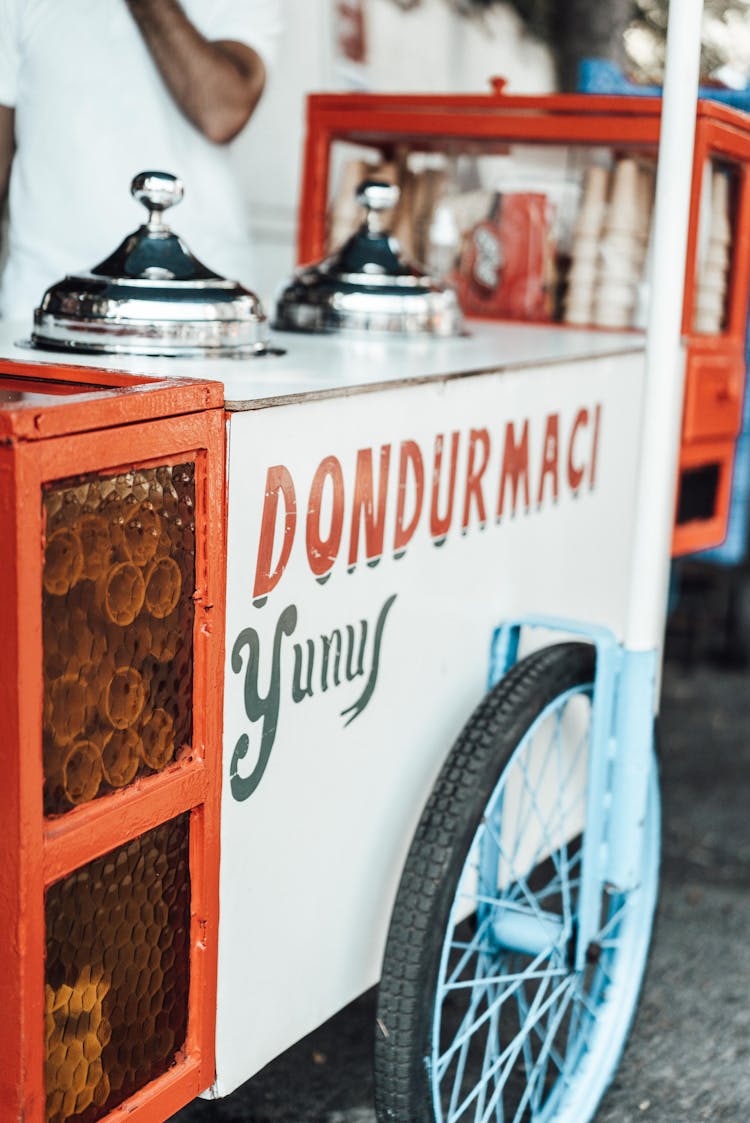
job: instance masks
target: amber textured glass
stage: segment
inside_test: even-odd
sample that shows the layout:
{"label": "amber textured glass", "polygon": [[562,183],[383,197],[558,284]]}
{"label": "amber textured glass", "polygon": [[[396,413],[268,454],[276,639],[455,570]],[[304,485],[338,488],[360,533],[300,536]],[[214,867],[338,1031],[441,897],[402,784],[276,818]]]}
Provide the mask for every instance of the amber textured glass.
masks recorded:
{"label": "amber textured glass", "polygon": [[134,470],[111,476],[92,475],[53,483],[45,488],[43,498],[45,537],[42,599],[44,696],[43,713],[44,802],[46,814],[58,814],[167,767],[192,740],[193,639],[195,572],[195,482],[192,462]]}
{"label": "amber textured glass", "polygon": [[173,1065],[186,1037],[188,1011],[190,898],[188,813],[160,826],[78,870],[49,888],[46,895],[45,1037],[46,1051],[46,1123],[93,1123]]}

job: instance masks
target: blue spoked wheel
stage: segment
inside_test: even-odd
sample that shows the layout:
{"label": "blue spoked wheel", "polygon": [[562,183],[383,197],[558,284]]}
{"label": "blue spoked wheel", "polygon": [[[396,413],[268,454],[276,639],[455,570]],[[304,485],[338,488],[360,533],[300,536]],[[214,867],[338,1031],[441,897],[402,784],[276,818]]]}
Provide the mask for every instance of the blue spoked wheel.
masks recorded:
{"label": "blue spoked wheel", "polygon": [[575,960],[595,652],[587,644],[567,643],[544,649],[517,664],[482,702],[452,750],[423,813],[404,870],[393,913],[380,985],[375,1044],[376,1109],[383,1123],[589,1123],[616,1069],[637,1003],[650,942],[658,879],[660,816],[656,767],[652,768],[639,889],[625,895],[604,886],[598,931],[587,949],[585,966],[577,971]]}

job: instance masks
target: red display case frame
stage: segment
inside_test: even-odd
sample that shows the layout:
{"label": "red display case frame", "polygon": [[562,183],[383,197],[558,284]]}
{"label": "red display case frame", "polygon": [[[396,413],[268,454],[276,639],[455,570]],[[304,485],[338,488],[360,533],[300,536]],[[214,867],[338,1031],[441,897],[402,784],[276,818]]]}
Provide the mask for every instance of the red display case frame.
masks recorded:
{"label": "red display case frame", "polygon": [[[0,408],[0,569],[6,583],[0,609],[0,740],[5,779],[0,787],[0,900],[5,920],[1,942],[0,1000],[5,1011],[0,1028],[0,1116],[40,1123],[46,1118],[44,1062],[45,890],[80,867],[181,814],[189,814],[190,905],[188,1026],[186,1044],[168,1070],[108,1113],[105,1119],[160,1123],[210,1084],[214,1074],[215,1003],[218,926],[219,819],[222,721],[220,685],[223,672],[225,540],[225,420],[221,385],[182,378],[163,383],[135,376],[50,364],[1,363],[0,374],[29,389],[31,399]],[[187,456],[195,463],[196,536],[193,647],[193,730],[191,752],[160,772],[56,817],[45,817],[42,796],[42,573],[44,534],[41,494],[45,484],[87,473],[102,474],[179,462]],[[68,392],[34,395],[39,380],[50,380]]]}

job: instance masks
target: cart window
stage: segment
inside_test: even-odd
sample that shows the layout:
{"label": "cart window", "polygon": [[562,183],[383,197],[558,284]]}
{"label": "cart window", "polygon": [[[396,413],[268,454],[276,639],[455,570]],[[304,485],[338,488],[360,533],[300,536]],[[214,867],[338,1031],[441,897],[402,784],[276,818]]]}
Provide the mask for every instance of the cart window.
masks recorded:
{"label": "cart window", "polygon": [[136,470],[112,476],[93,475],[57,483],[45,489],[43,500],[45,535],[42,599],[44,680],[43,717],[44,802],[46,814],[60,813],[133,782],[136,777],[162,771],[191,742],[195,560],[195,499],[194,464],[184,463]]}
{"label": "cart window", "polygon": [[46,1121],[52,1123],[80,1120],[93,1123],[170,1067],[184,1044],[187,1030],[189,975],[190,886],[188,858],[189,842],[189,815],[182,815],[83,867],[48,889],[45,904],[46,932],[45,1001],[46,1089]]}
{"label": "cart window", "polygon": [[644,327],[647,304],[648,251],[655,182],[655,151],[637,144],[613,147],[542,144],[454,138],[404,137],[388,143],[374,135],[370,145],[339,142],[332,144],[327,226],[327,250],[339,247],[363,219],[355,197],[357,183],[366,178],[380,178],[399,184],[401,195],[390,224],[408,257],[425,264],[433,275],[455,284],[464,313],[481,317],[530,321],[562,321],[573,325],[623,329]]}
{"label": "cart window", "polygon": [[680,477],[677,516],[677,526],[696,520],[707,520],[715,517],[720,474],[720,464],[710,464],[694,468],[683,469]]}

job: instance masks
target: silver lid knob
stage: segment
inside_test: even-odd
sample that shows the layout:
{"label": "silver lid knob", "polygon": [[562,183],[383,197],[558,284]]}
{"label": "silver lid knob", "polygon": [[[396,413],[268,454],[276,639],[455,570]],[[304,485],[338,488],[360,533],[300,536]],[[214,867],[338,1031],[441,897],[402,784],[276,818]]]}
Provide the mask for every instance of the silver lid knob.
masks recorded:
{"label": "silver lid knob", "polygon": [[376,180],[366,180],[360,183],[356,191],[356,200],[367,212],[367,227],[370,233],[381,233],[385,227],[382,218],[382,212],[392,210],[398,203],[400,196],[400,190],[398,186],[384,181]]}
{"label": "silver lid knob", "polygon": [[400,188],[396,185],[378,180],[365,180],[358,185],[356,196],[358,203],[368,210],[381,211],[394,208],[400,199]]}
{"label": "silver lid knob", "polygon": [[179,203],[185,194],[182,180],[169,173],[158,171],[144,171],[135,176],[131,183],[131,193],[134,198],[147,208],[149,213],[148,226],[152,229],[163,227],[163,212],[170,207]]}

